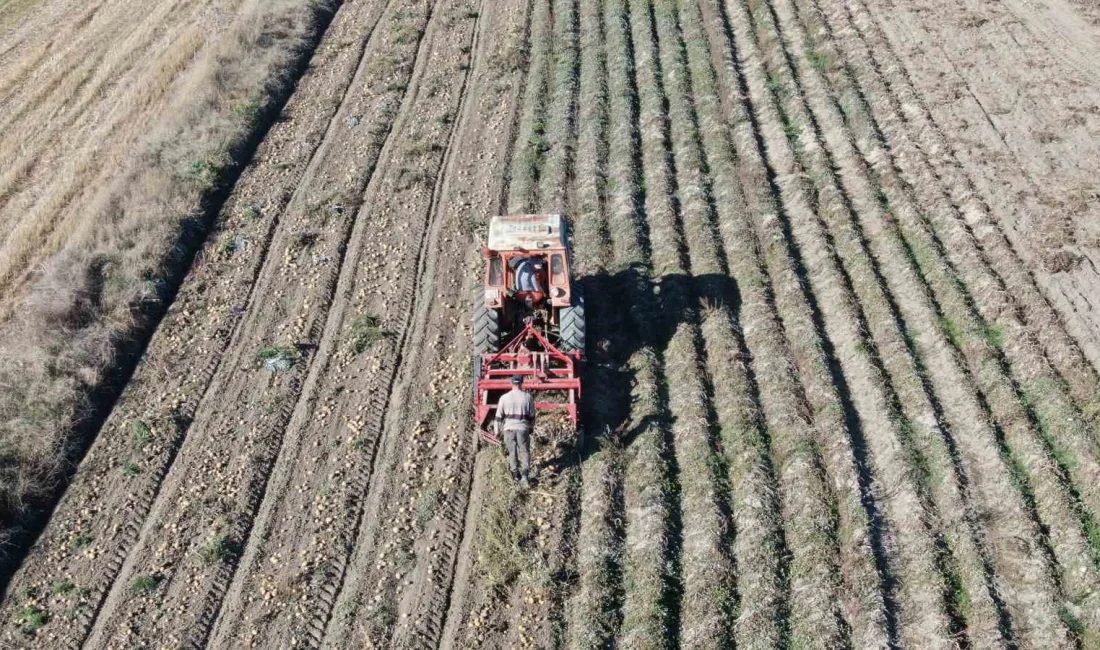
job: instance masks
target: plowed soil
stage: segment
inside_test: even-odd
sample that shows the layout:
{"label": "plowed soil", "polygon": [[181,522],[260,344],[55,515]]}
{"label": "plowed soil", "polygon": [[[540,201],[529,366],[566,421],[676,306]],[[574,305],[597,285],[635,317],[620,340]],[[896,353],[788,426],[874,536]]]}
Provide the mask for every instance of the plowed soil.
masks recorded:
{"label": "plowed soil", "polygon": [[[48,523],[15,572],[0,605],[0,648],[554,647],[1089,648],[1100,644],[1100,14],[1087,2],[993,0],[345,0],[328,26],[292,96],[228,196],[215,227]],[[491,215],[532,211],[568,214],[589,320],[582,449],[556,449],[545,419],[536,436],[537,482],[529,492],[513,486],[499,451],[478,442],[472,419],[470,299],[481,281],[479,244]],[[1,2],[0,104],[36,90],[6,85],[20,43],[36,43],[46,17],[84,11],[69,2]],[[90,86],[76,109],[60,113],[26,147],[74,128],[110,143],[115,122],[98,120]],[[173,45],[156,34],[156,20],[210,21],[179,1],[143,17],[128,41],[154,53]],[[39,163],[5,153],[14,163],[1,212],[32,198]],[[27,248],[0,255],[0,291],[49,251]],[[142,70],[107,46],[96,53],[139,89]],[[155,102],[120,115],[117,122],[153,119]],[[41,222],[0,219],[5,238]],[[64,21],[75,40],[99,24]]]}

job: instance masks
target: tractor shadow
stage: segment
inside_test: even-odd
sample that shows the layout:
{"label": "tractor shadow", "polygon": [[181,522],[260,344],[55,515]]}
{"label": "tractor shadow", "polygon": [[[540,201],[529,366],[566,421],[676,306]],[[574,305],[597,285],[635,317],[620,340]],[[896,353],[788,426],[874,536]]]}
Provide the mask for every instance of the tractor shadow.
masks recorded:
{"label": "tractor shadow", "polygon": [[[674,419],[668,407],[668,386],[662,372],[656,376],[656,390],[645,394],[637,389],[640,379],[631,363],[637,354],[654,353],[663,356],[673,336],[684,323],[699,323],[704,310],[723,310],[732,325],[739,321],[741,296],[733,278],[723,274],[650,276],[642,265],[636,265],[614,274],[593,274],[579,278],[586,297],[587,344],[581,417],[585,432],[585,442],[578,452],[561,459],[566,464],[579,463],[608,444],[627,449],[639,434],[654,427],[666,432]],[[631,415],[636,406],[652,413],[633,421]],[[742,334],[734,327],[734,335],[739,343]],[[648,404],[637,404],[641,400],[654,400]]]}

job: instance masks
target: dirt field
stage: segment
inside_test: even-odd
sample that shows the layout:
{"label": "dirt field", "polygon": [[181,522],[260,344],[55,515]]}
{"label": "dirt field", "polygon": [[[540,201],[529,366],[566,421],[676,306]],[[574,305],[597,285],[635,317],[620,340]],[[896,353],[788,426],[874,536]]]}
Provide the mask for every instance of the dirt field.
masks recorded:
{"label": "dirt field", "polygon": [[[46,526],[11,579],[0,607],[0,647],[805,648],[1088,648],[1100,645],[1100,150],[1100,9],[1069,0],[914,0],[345,0],[315,48],[308,70],[229,194],[211,234]],[[492,213],[566,212],[588,304],[589,344],[584,396],[585,450],[557,455],[538,445],[538,485],[528,493],[514,490],[499,452],[476,443],[469,380],[471,296],[481,275],[476,245]],[[8,86],[18,39],[44,38],[4,10],[70,13],[73,3],[0,1],[0,26],[21,25],[0,37],[0,94],[34,91]],[[9,239],[24,225],[8,208],[50,180],[30,163],[11,193],[0,187],[0,227]],[[158,17],[143,14],[152,48]],[[176,2],[162,11],[197,10],[198,2]]]}

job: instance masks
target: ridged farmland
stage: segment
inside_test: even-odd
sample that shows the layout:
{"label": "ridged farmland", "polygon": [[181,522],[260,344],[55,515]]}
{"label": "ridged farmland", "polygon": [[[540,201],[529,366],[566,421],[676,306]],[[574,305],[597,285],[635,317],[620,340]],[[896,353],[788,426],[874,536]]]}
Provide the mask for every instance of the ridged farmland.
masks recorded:
{"label": "ridged farmland", "polygon": [[[150,0],[138,16],[115,1],[0,0],[0,351],[0,475],[11,558],[0,608],[0,648],[1100,648],[1100,9],[1079,0],[345,0],[341,2]],[[585,446],[560,452],[536,435],[537,483],[528,491],[514,486],[501,452],[477,440],[471,385],[472,295],[481,295],[481,242],[492,214],[567,214],[577,279],[586,293],[588,333],[582,412]],[[29,439],[55,450],[23,462]]]}

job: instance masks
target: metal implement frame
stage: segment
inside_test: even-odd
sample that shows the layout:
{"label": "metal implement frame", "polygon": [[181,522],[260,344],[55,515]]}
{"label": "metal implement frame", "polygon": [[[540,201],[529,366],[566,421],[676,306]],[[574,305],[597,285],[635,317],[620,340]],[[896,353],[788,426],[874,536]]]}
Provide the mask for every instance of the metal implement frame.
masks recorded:
{"label": "metal implement frame", "polygon": [[[567,411],[575,430],[578,424],[578,410],[581,397],[581,384],[579,373],[582,357],[581,352],[561,352],[529,320],[523,329],[498,352],[480,354],[475,365],[474,385],[476,408],[476,419],[481,439],[493,444],[500,444],[498,433],[490,427],[498,404],[490,401],[495,391],[496,399],[512,388],[511,377],[519,375],[524,377],[523,389],[535,393],[552,390],[566,392],[567,402],[535,402],[536,411]],[[536,340],[542,349],[537,351],[527,349],[526,342]]]}

